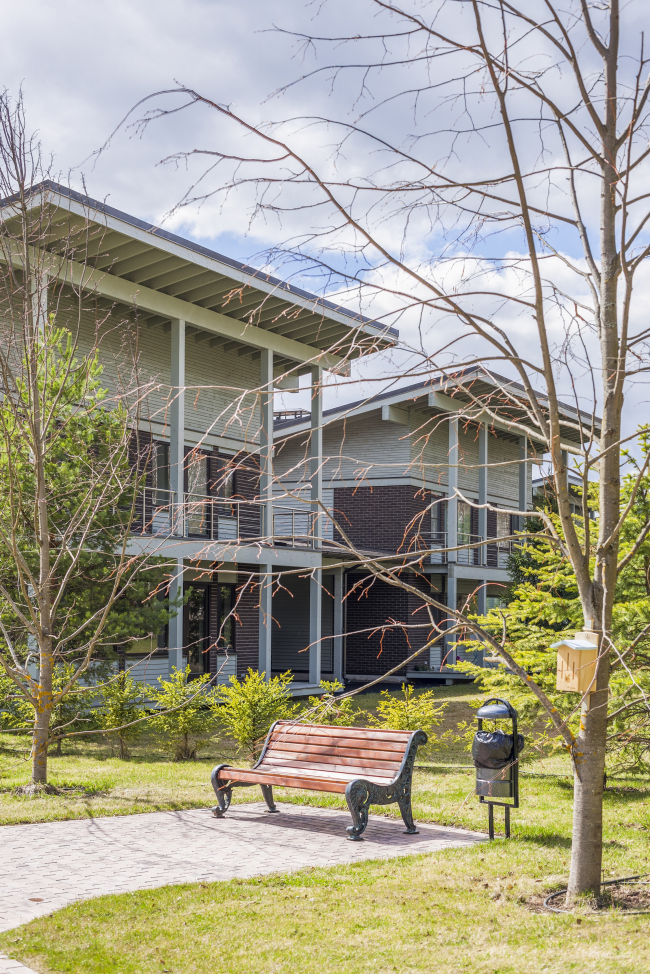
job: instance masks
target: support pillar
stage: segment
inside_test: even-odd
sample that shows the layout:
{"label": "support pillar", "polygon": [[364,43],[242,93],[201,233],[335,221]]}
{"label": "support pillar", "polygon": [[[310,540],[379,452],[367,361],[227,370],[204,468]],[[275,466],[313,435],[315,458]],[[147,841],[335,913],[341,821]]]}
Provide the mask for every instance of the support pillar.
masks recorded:
{"label": "support pillar", "polygon": [[[479,490],[478,533],[482,542],[487,539],[487,511],[488,483],[488,430],[487,423],[481,423],[479,430],[479,441],[478,445],[479,455],[479,468],[478,472],[479,478]],[[480,549],[480,565],[487,565],[487,547],[484,543]]]}
{"label": "support pillar", "polygon": [[344,605],[343,601],[344,591],[344,572],[341,570],[335,573],[334,578],[333,650],[333,663],[334,679],[344,683],[343,635],[344,629]]}
{"label": "support pillar", "polygon": [[34,274],[31,280],[32,320],[34,335],[38,334],[43,335],[47,321],[48,309],[48,295],[49,275],[45,270]]}
{"label": "support pillar", "polygon": [[[456,493],[458,488],[459,443],[458,436],[458,418],[449,418],[449,426],[448,457],[449,455],[448,482],[449,493],[447,505],[447,549],[455,549],[458,543],[458,498]],[[458,552],[454,550],[448,550],[447,557],[448,566],[447,583],[447,606],[455,610],[457,603],[457,587],[455,569],[458,559]],[[455,634],[445,638],[445,665],[455,663],[456,659],[455,643],[456,639]],[[450,618],[449,626],[454,625]]]}
{"label": "support pillar", "polygon": [[183,508],[185,481],[185,440],[184,436],[185,410],[185,321],[181,319],[171,319],[171,359],[170,380],[171,388],[170,425],[169,472],[169,483],[176,509],[176,515],[173,519],[173,534],[184,535],[184,523]]}
{"label": "support pillar", "polygon": [[[180,670],[184,668],[183,656],[184,638],[184,612],[181,606],[176,616],[170,619],[168,625],[168,670],[170,677],[174,669]],[[174,575],[169,588],[169,595],[170,601],[174,601],[183,594],[183,575],[184,569],[183,560],[179,558],[174,569]]]}
{"label": "support pillar", "polygon": [[[522,435],[519,439],[519,478],[518,505],[520,511],[527,511],[529,503],[528,492],[528,438]],[[525,517],[519,516],[519,530],[524,530],[526,521]]]}
{"label": "support pillar", "polygon": [[322,382],[323,369],[319,366],[312,366],[312,375],[311,417],[310,460],[311,504],[314,523],[312,529],[314,540],[314,547],[321,547],[321,541],[323,533],[323,520],[321,507],[323,480],[322,468],[323,454]]}
{"label": "support pillar", "polygon": [[[448,565],[447,586],[447,596],[446,603],[448,608],[457,609],[457,581],[455,573],[455,562]],[[445,665],[453,665],[456,661],[456,634],[445,637]],[[456,620],[450,616],[449,626],[453,626]]]}
{"label": "support pillar", "polygon": [[264,673],[267,681],[271,680],[272,659],[272,564],[260,565],[259,645],[258,671]]}
{"label": "support pillar", "polygon": [[273,351],[269,349],[262,349],[261,354],[260,381],[261,394],[260,469],[261,537],[269,543],[273,542],[274,532],[272,499],[273,495],[273,405],[274,401],[273,386]]}
{"label": "support pillar", "polygon": [[[323,441],[322,394],[322,381],[323,371],[320,366],[312,366],[312,377],[310,457],[311,505],[313,523],[311,527],[314,549],[322,548],[323,521],[322,508],[322,463]],[[321,681],[322,628],[322,569],[314,571],[310,580],[310,639],[309,662],[309,683],[317,686]]]}

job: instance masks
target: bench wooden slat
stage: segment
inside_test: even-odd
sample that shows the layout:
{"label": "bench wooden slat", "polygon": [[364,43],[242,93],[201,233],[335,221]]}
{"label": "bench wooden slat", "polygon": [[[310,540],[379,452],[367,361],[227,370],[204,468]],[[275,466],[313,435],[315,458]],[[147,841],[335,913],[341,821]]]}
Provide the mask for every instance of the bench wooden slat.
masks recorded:
{"label": "bench wooden slat", "polygon": [[347,767],[351,769],[372,767],[383,771],[388,775],[396,776],[401,766],[401,762],[389,762],[370,760],[355,757],[351,758],[334,755],[316,755],[312,754],[300,755],[295,752],[281,749],[267,750],[261,766],[265,766],[268,763],[285,763],[298,766],[313,767],[322,765]]}
{"label": "bench wooden slat", "polygon": [[[336,780],[316,778],[300,777],[278,773],[269,773],[257,778],[240,777],[239,774],[229,780],[248,782],[252,784],[266,784],[276,786],[343,794],[349,782],[342,779]],[[256,772],[248,772],[254,775]]]}
{"label": "bench wooden slat", "polygon": [[308,730],[310,737],[312,733],[329,738],[343,738],[349,742],[357,739],[366,741],[395,742],[406,746],[413,732],[412,731],[372,730],[366,728],[344,727],[336,727],[325,725],[294,724],[288,721],[279,721],[274,729],[273,738],[282,733],[289,734],[296,733],[303,736]]}
{"label": "bench wooden slat", "polygon": [[399,742],[382,742],[364,739],[333,739],[324,735],[320,735],[316,731],[312,733],[296,734],[274,733],[269,743],[271,747],[276,741],[293,745],[315,746],[327,748],[329,750],[334,748],[349,749],[361,749],[373,752],[389,752],[401,757],[405,752],[407,743]]}
{"label": "bench wooden slat", "polygon": [[266,752],[280,750],[301,754],[334,755],[342,757],[366,757],[372,760],[379,760],[399,765],[403,759],[404,749],[400,748],[399,751],[395,751],[350,747],[346,747],[339,745],[297,743],[292,739],[278,739],[271,742]]}
{"label": "bench wooden slat", "polygon": [[297,773],[308,773],[315,770],[334,774],[339,773],[363,778],[373,775],[389,781],[397,777],[397,772],[393,769],[383,769],[376,766],[342,765],[314,762],[301,762],[279,757],[268,762],[264,762],[259,768],[262,769],[282,767],[287,769],[291,769]]}

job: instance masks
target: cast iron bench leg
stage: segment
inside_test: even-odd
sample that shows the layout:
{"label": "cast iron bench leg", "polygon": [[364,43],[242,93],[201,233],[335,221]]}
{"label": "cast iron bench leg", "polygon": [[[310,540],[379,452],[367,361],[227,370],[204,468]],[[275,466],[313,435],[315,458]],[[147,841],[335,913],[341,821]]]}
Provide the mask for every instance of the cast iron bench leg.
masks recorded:
{"label": "cast iron bench leg", "polygon": [[273,789],[271,785],[267,785],[261,784],[262,793],[267,806],[268,813],[277,813],[278,809],[275,805],[273,797]]}
{"label": "cast iron bench leg", "polygon": [[406,827],[405,834],[419,834],[419,830],[415,826],[413,819],[411,803],[410,797],[406,798],[398,799],[398,803],[403,821]]}
{"label": "cast iron bench leg", "polygon": [[223,768],[228,767],[226,764],[215,768],[212,773],[211,777],[211,781],[217,800],[217,806],[213,806],[212,811],[215,818],[222,818],[229,807],[231,802],[232,788],[230,785],[221,785],[219,781],[219,771]]}
{"label": "cast iron bench leg", "polygon": [[371,803],[371,796],[370,791],[366,783],[362,781],[352,781],[346,786],[345,796],[353,822],[352,826],[347,826],[348,839],[352,841],[362,841],[361,837],[368,824],[368,810]]}

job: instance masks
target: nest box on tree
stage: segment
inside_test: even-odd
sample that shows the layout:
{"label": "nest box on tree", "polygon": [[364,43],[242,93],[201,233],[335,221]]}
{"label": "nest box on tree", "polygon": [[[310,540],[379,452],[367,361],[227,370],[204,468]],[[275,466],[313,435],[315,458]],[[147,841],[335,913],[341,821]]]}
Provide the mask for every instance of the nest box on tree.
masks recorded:
{"label": "nest box on tree", "polygon": [[591,631],[577,632],[574,638],[567,638],[553,644],[550,648],[557,649],[557,677],[556,686],[557,690],[583,693],[595,691],[595,680],[599,649],[598,633]]}

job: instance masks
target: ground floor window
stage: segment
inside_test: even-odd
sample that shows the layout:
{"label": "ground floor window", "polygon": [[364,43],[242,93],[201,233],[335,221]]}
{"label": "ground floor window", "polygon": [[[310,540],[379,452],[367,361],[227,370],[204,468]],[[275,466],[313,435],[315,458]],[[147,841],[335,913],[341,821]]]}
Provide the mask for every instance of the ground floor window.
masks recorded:
{"label": "ground floor window", "polygon": [[216,645],[218,650],[225,651],[231,654],[235,652],[235,618],[233,612],[235,605],[235,586],[230,584],[213,584],[213,604],[216,608],[217,617],[214,621],[216,624],[213,630],[216,634]]}
{"label": "ground floor window", "polygon": [[209,621],[209,585],[197,583],[185,583],[184,590],[186,597],[184,609],[184,643],[191,674],[199,675],[210,671],[209,660],[210,630]]}

